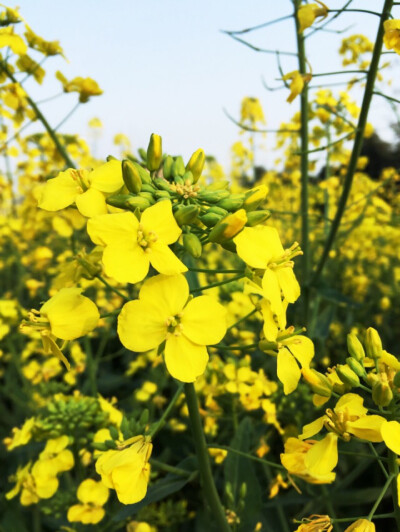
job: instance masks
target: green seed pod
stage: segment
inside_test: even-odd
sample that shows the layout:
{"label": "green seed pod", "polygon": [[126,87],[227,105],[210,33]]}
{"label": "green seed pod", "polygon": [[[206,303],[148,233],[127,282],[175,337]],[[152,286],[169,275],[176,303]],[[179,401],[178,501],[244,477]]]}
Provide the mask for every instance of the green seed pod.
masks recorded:
{"label": "green seed pod", "polygon": [[158,170],[162,161],[162,140],[161,136],[153,133],[150,138],[150,140],[147,151],[147,166],[150,171]]}
{"label": "green seed pod", "polygon": [[271,215],[270,211],[266,210],[259,210],[261,211],[257,211],[247,212],[247,221],[246,226],[253,227],[266,221]]}
{"label": "green seed pod", "polygon": [[201,149],[197,149],[192,155],[189,161],[186,166],[186,170],[192,172],[193,176],[193,182],[196,183],[199,179],[202,173],[204,167],[205,161],[205,152]]}
{"label": "green seed pod", "polygon": [[347,335],[347,345],[349,353],[353,358],[360,362],[365,358],[365,352],[363,347],[360,341],[357,336],[353,333],[351,333]]}
{"label": "green seed pod", "polygon": [[358,375],[348,366],[346,365],[342,365],[338,364],[336,367],[336,372],[342,382],[352,387],[357,387],[360,383]]}
{"label": "green seed pod", "polygon": [[142,181],[140,177],[139,173],[137,169],[131,161],[126,159],[122,161],[122,172],[123,178],[125,185],[129,192],[137,194],[141,191],[142,187]]}
{"label": "green seed pod", "polygon": [[202,245],[199,239],[195,234],[191,233],[185,233],[183,236],[183,245],[186,251],[188,251],[194,258],[198,258],[201,256],[202,252]]}
{"label": "green seed pod", "polygon": [[163,175],[165,179],[169,179],[172,175],[172,169],[174,162],[174,160],[172,156],[168,155],[164,160],[163,165]]}
{"label": "green seed pod", "polygon": [[174,212],[175,219],[179,226],[188,225],[194,222],[198,216],[200,212],[199,206],[195,205],[190,205],[184,206],[180,205]]}
{"label": "green seed pod", "polygon": [[185,173],[185,167],[183,159],[181,156],[177,156],[179,157],[176,157],[172,166],[172,175],[175,179],[179,176],[183,176]]}

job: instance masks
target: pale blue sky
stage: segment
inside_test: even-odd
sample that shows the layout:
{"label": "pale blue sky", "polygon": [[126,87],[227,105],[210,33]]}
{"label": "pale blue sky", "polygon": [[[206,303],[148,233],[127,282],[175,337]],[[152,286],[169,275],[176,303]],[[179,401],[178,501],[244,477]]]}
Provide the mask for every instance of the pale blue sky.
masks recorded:
{"label": "pale blue sky", "polygon": [[[290,13],[292,9],[290,0],[145,0],[67,0],[19,0],[20,11],[35,32],[50,40],[59,39],[69,62],[64,62],[61,58],[49,59],[46,65],[48,77],[39,91],[30,81],[26,86],[39,99],[58,93],[60,85],[54,78],[55,70],[60,69],[68,79],[77,76],[90,76],[97,80],[104,93],[82,106],[62,128],[63,132],[78,133],[87,138],[87,123],[91,117],[100,117],[104,126],[103,136],[97,148],[97,155],[102,158],[115,151],[112,142],[113,136],[120,132],[128,136],[134,146],[146,146],[151,132],[162,134],[164,141],[164,150],[173,154],[182,153],[187,157],[200,146],[228,165],[230,145],[238,138],[238,129],[224,116],[222,108],[226,107],[232,115],[239,116],[240,102],[245,95],[258,97],[263,104],[268,128],[275,128],[299,108],[297,100],[290,105],[286,103],[287,91],[267,92],[261,82],[261,75],[272,85],[279,84],[275,57],[253,51],[221,33],[221,29],[235,30],[259,24]],[[336,53],[342,36],[325,33],[308,40],[309,58],[315,72],[340,69],[340,61]],[[245,36],[254,44],[266,48],[295,51],[293,19]],[[353,25],[347,33],[362,32],[374,39],[378,17],[352,13],[344,15],[330,26],[338,30]],[[76,93],[43,105],[42,109],[53,125],[57,124],[76,102]],[[386,102],[376,100],[374,115],[382,126],[390,120],[390,112]],[[354,0],[352,7],[379,10],[384,0]],[[285,73],[297,68],[296,58],[282,58]],[[345,0],[333,0],[327,3],[331,9],[341,7]],[[272,161],[269,155],[259,154],[259,163]],[[273,143],[271,137],[266,147],[271,150]],[[393,13],[400,19],[400,7]]]}

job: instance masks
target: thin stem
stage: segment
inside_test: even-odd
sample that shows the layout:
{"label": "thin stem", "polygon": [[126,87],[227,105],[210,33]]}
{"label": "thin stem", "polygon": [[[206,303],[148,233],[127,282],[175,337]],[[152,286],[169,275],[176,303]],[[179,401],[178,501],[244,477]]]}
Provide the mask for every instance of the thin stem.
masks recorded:
{"label": "thin stem", "polygon": [[[395,476],[394,474],[391,474],[386,481],[385,485],[383,487],[381,492],[378,497],[369,514],[368,515],[367,520],[371,520],[374,514],[382,500],[386,492],[393,480],[394,480]],[[397,499],[396,501],[396,507],[397,505]]]}
{"label": "thin stem", "polygon": [[69,119],[78,108],[80,106],[80,102],[78,100],[78,103],[74,105],[74,107],[68,113],[59,123],[54,129],[54,131],[58,131],[61,126]]}
{"label": "thin stem", "polygon": [[165,424],[166,420],[176,403],[180,397],[183,391],[184,386],[181,382],[176,392],[175,393],[168,406],[163,413],[161,419],[150,429],[149,436],[153,439],[154,437]]}
{"label": "thin stem", "polygon": [[220,345],[218,344],[210,347],[222,350],[237,350],[241,351],[242,350],[246,350],[252,348],[257,348],[258,346],[257,342],[253,344],[251,344],[243,346],[230,346]]}
{"label": "thin stem", "polygon": [[155,467],[162,470],[179,476],[189,477],[193,474],[192,473],[183,469],[177,467],[171,466],[153,458],[150,459],[150,464]]}
{"label": "thin stem", "polygon": [[[277,50],[273,50],[260,48],[255,46],[240,38],[232,34],[227,34],[231,38],[248,47],[254,51],[263,53],[272,54],[276,54]],[[280,53],[281,55],[292,56],[294,57],[298,55],[294,52],[290,52],[282,51]]]}
{"label": "thin stem", "polygon": [[286,20],[292,18],[292,14],[284,16],[283,16],[273,20],[251,27],[241,30],[235,31],[221,30],[225,33],[230,34],[228,35],[237,34],[242,34],[264,28],[269,26]]}
{"label": "thin stem", "polygon": [[249,459],[280,470],[286,471],[286,469],[280,464],[275,463],[252,455],[251,454],[240,451],[228,446],[213,444],[209,444],[207,447],[210,449],[218,449],[225,450],[232,453],[242,456]]}
{"label": "thin stem", "polygon": [[228,118],[230,120],[236,125],[240,128],[246,131],[257,133],[291,133],[295,134],[299,132],[299,130],[287,129],[265,129],[253,128],[235,120],[228,112],[225,108],[223,108],[223,112]]}
{"label": "thin stem", "polygon": [[228,327],[227,330],[228,331],[235,327],[250,317],[257,312],[258,309],[254,308],[256,309],[254,309],[244,316]]}
{"label": "thin stem", "polygon": [[190,267],[189,270],[194,272],[207,273],[213,274],[226,273],[234,273],[238,274],[240,273],[244,273],[244,271],[243,270],[235,269],[212,269],[198,268],[194,268]]}
{"label": "thin stem", "polygon": [[199,292],[227,284],[241,279],[244,277],[244,273],[241,273],[241,274],[226,280],[221,281],[213,283],[210,284],[203,287],[195,288],[190,290],[190,293],[195,293]]}
{"label": "thin stem", "polygon": [[[368,519],[368,517],[366,516],[358,516],[356,517],[337,518],[331,520],[338,523],[345,522],[351,522],[356,521],[360,519]],[[385,519],[393,517],[394,513],[384,513],[386,514],[382,514],[374,515],[374,520],[379,519]]]}
{"label": "thin stem", "polygon": [[378,454],[375,448],[371,442],[368,442],[368,445],[372,452],[375,456],[378,461],[380,467],[386,479],[389,478],[389,475],[383,463],[382,457]]}
{"label": "thin stem", "polygon": [[[339,144],[348,139],[355,134],[355,131],[352,131],[340,138],[325,145],[321,147],[310,150],[308,150],[308,154],[317,152],[324,151],[338,144]],[[300,156],[303,152],[297,152],[294,154],[299,154]]]}
{"label": "thin stem", "polygon": [[383,24],[388,17],[394,0],[385,0],[373,52],[372,58],[368,75],[360,114],[358,122],[356,135],[342,191],[337,210],[326,241],[323,252],[310,284],[315,286],[318,282],[323,270],[334,242],[346,205],[347,201],[352,185],[353,179],[357,166],[358,159],[360,155],[363,141],[364,132],[367,120],[369,109],[373,94],[373,90],[378,69],[380,56],[382,48],[384,29]]}
{"label": "thin stem", "polygon": [[184,384],[186,400],[189,412],[189,416],[193,435],[194,444],[198,461],[200,474],[204,496],[210,508],[217,525],[219,531],[224,532],[231,532],[231,529],[227,522],[224,510],[220,501],[215,485],[210,464],[209,455],[201,421],[198,402],[196,392],[193,383]]}
{"label": "thin stem", "polygon": [[[34,111],[37,117],[42,123],[50,137],[53,141],[58,151],[63,158],[66,164],[71,168],[75,168],[75,165],[68,154],[65,148],[61,143],[57,135],[44,116],[41,112],[39,108],[36,104],[25,91],[26,98],[29,104]],[[2,69],[12,82],[18,84],[18,82],[8,67],[4,62],[0,62],[0,69]]]}
{"label": "thin stem", "polygon": [[[301,106],[300,110],[301,118],[300,134],[301,158],[300,162],[301,180],[301,247],[303,252],[302,263],[302,271],[304,287],[303,292],[304,318],[305,325],[307,326],[309,309],[309,299],[310,295],[308,287],[308,282],[310,271],[309,223],[308,213],[309,209],[308,186],[308,145],[309,141],[308,132],[308,88],[306,83],[300,95],[301,99]],[[301,4],[301,0],[295,0],[295,16],[297,43],[299,71],[304,76],[307,72],[307,68],[305,48],[305,42],[303,32],[300,32],[300,23],[297,14]]]}
{"label": "thin stem", "polygon": [[125,295],[116,288],[111,285],[100,275],[96,275],[96,278],[99,280],[107,287],[113,292],[119,296],[126,301],[129,301],[129,297]]}
{"label": "thin stem", "polygon": [[398,530],[400,530],[400,508],[398,504],[397,479],[399,472],[399,466],[397,460],[397,455],[392,451],[388,449],[389,467],[390,476],[389,478],[392,482],[391,490],[392,494],[393,505],[394,511],[394,517],[396,521]]}

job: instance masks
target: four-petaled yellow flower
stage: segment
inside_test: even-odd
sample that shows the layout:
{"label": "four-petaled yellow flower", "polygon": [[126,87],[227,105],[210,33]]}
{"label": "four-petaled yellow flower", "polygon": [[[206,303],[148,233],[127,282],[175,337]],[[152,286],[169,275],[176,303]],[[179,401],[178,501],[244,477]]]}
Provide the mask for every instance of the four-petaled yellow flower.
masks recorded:
{"label": "four-petaled yellow flower", "polygon": [[301,33],[313,24],[316,18],[321,17],[324,19],[328,14],[328,10],[327,6],[317,0],[318,4],[310,4],[304,5],[300,7],[297,14],[299,22],[299,33]]}
{"label": "four-petaled yellow flower", "polygon": [[69,522],[80,522],[84,524],[97,524],[104,518],[105,512],[103,505],[107,502],[109,495],[109,489],[101,482],[97,482],[92,479],[87,479],[80,484],[77,491],[77,497],[80,503],[70,507],[67,516]]}
{"label": "four-petaled yellow flower", "polygon": [[84,216],[89,218],[97,215],[106,214],[108,211],[106,203],[106,195],[114,193],[120,190],[124,184],[122,174],[122,167],[120,161],[112,160],[91,171],[69,169],[58,174],[55,178],[49,179],[43,187],[38,192],[38,206],[43,209],[49,211],[57,211],[65,208],[75,203],[80,213]]}
{"label": "four-petaled yellow flower", "polygon": [[119,501],[124,504],[131,504],[136,503],[143,499],[146,495],[150,472],[149,460],[152,450],[152,445],[149,437],[141,436],[137,436],[123,442],[118,450],[109,450],[101,454],[96,463],[96,470],[105,486],[116,491]]}
{"label": "four-petaled yellow flower", "polygon": [[169,276],[159,275],[147,280],[143,285],[139,294],[139,299],[125,304],[119,316],[118,323],[118,334],[123,345],[132,351],[145,352],[158,346],[165,341],[165,363],[170,374],[175,378],[183,382],[191,382],[204,373],[208,360],[207,345],[217,344],[223,337],[226,331],[226,311],[223,306],[210,296],[202,296],[189,300],[189,287],[184,275]]}
{"label": "four-petaled yellow flower", "polygon": [[143,212],[140,222],[133,213],[128,212],[98,216],[90,219],[87,228],[90,237],[95,244],[105,246],[102,260],[105,272],[109,276],[122,283],[137,283],[145,278],[151,265],[159,272],[166,275],[172,275],[187,271],[186,266],[179,260],[168,246],[177,241],[182,231],[176,222],[172,212],[172,203],[168,200],[163,200],[148,208]]}

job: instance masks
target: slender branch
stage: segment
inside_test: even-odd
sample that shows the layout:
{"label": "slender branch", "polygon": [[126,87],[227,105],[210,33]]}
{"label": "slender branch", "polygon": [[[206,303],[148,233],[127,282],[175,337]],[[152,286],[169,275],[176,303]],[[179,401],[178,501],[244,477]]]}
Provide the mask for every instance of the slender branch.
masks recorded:
{"label": "slender branch", "polygon": [[[382,500],[386,492],[393,480],[394,480],[395,476],[394,474],[391,474],[386,481],[385,485],[383,487],[381,492],[378,497],[369,514],[367,520],[371,520],[374,515],[374,514]],[[398,506],[397,501],[396,502],[396,506]]]}
{"label": "slender branch", "polygon": [[[246,41],[234,35],[230,34],[228,34],[231,38],[257,52],[265,53],[269,54],[273,54],[275,55],[277,51],[275,50],[265,49],[257,47]],[[292,56],[294,57],[298,55],[297,54],[293,52],[280,51],[280,55]]]}
{"label": "slender branch", "polygon": [[273,20],[251,27],[241,30],[236,31],[220,30],[229,35],[235,35],[247,33],[253,31],[264,28],[269,26],[286,20],[292,18],[293,14],[288,14],[290,15],[283,16]]}
{"label": "slender branch", "polygon": [[74,106],[68,113],[59,123],[54,129],[55,132],[59,130],[59,129],[73,114],[78,108],[80,106],[80,102],[78,101]]}
{"label": "slender branch", "polygon": [[370,67],[368,75],[360,114],[358,122],[356,135],[343,187],[342,193],[334,219],[319,262],[311,281],[311,285],[316,285],[322,273],[335,239],[346,205],[350,192],[362,145],[364,132],[367,120],[369,109],[373,94],[373,90],[378,69],[380,56],[382,48],[384,29],[383,24],[388,17],[394,0],[385,0],[375,43]]}
{"label": "slender branch", "polygon": [[210,284],[203,287],[201,287],[195,288],[190,290],[190,293],[195,293],[199,292],[224,285],[241,279],[244,277],[244,273],[240,274],[229,279],[228,279]]}
{"label": "slender branch", "polygon": [[223,111],[226,116],[236,125],[242,129],[246,130],[247,131],[258,133],[281,133],[285,132],[290,133],[298,133],[298,130],[286,129],[259,129],[253,128],[235,120],[227,111],[224,107]]}
{"label": "slender branch", "polygon": [[181,382],[175,393],[168,406],[163,413],[160,419],[151,429],[149,434],[153,440],[154,437],[165,424],[166,420],[176,403],[180,397],[183,391],[184,386]]}
{"label": "slender branch", "polygon": [[256,456],[251,455],[251,454],[240,451],[228,446],[213,444],[208,444],[208,449],[219,449],[227,451],[257,462],[267,465],[274,468],[286,471],[286,469],[280,464],[263,459]]}
{"label": "slender branch", "polygon": [[400,508],[398,504],[397,481],[397,477],[399,473],[399,466],[397,460],[397,455],[392,451],[388,449],[389,467],[390,476],[388,482],[390,478],[392,480],[392,484],[391,488],[392,496],[394,511],[394,515],[397,525],[398,530],[400,530]]}
{"label": "slender branch", "polygon": [[102,282],[106,287],[126,301],[129,301],[129,297],[125,295],[116,288],[114,287],[105,279],[100,275],[96,275],[96,278]]}
{"label": "slender branch", "polygon": [[373,93],[374,95],[378,95],[385,98],[386,99],[400,104],[400,100],[390,96],[378,91],[374,91]]}
{"label": "slender branch", "polygon": [[199,466],[199,470],[203,489],[203,493],[212,513],[213,519],[215,519],[219,532],[232,532],[227,522],[224,510],[221,504],[218,493],[216,489],[212,473],[207,446],[200,417],[199,408],[196,392],[193,383],[184,384],[186,398],[191,426],[193,434],[193,439]]}

